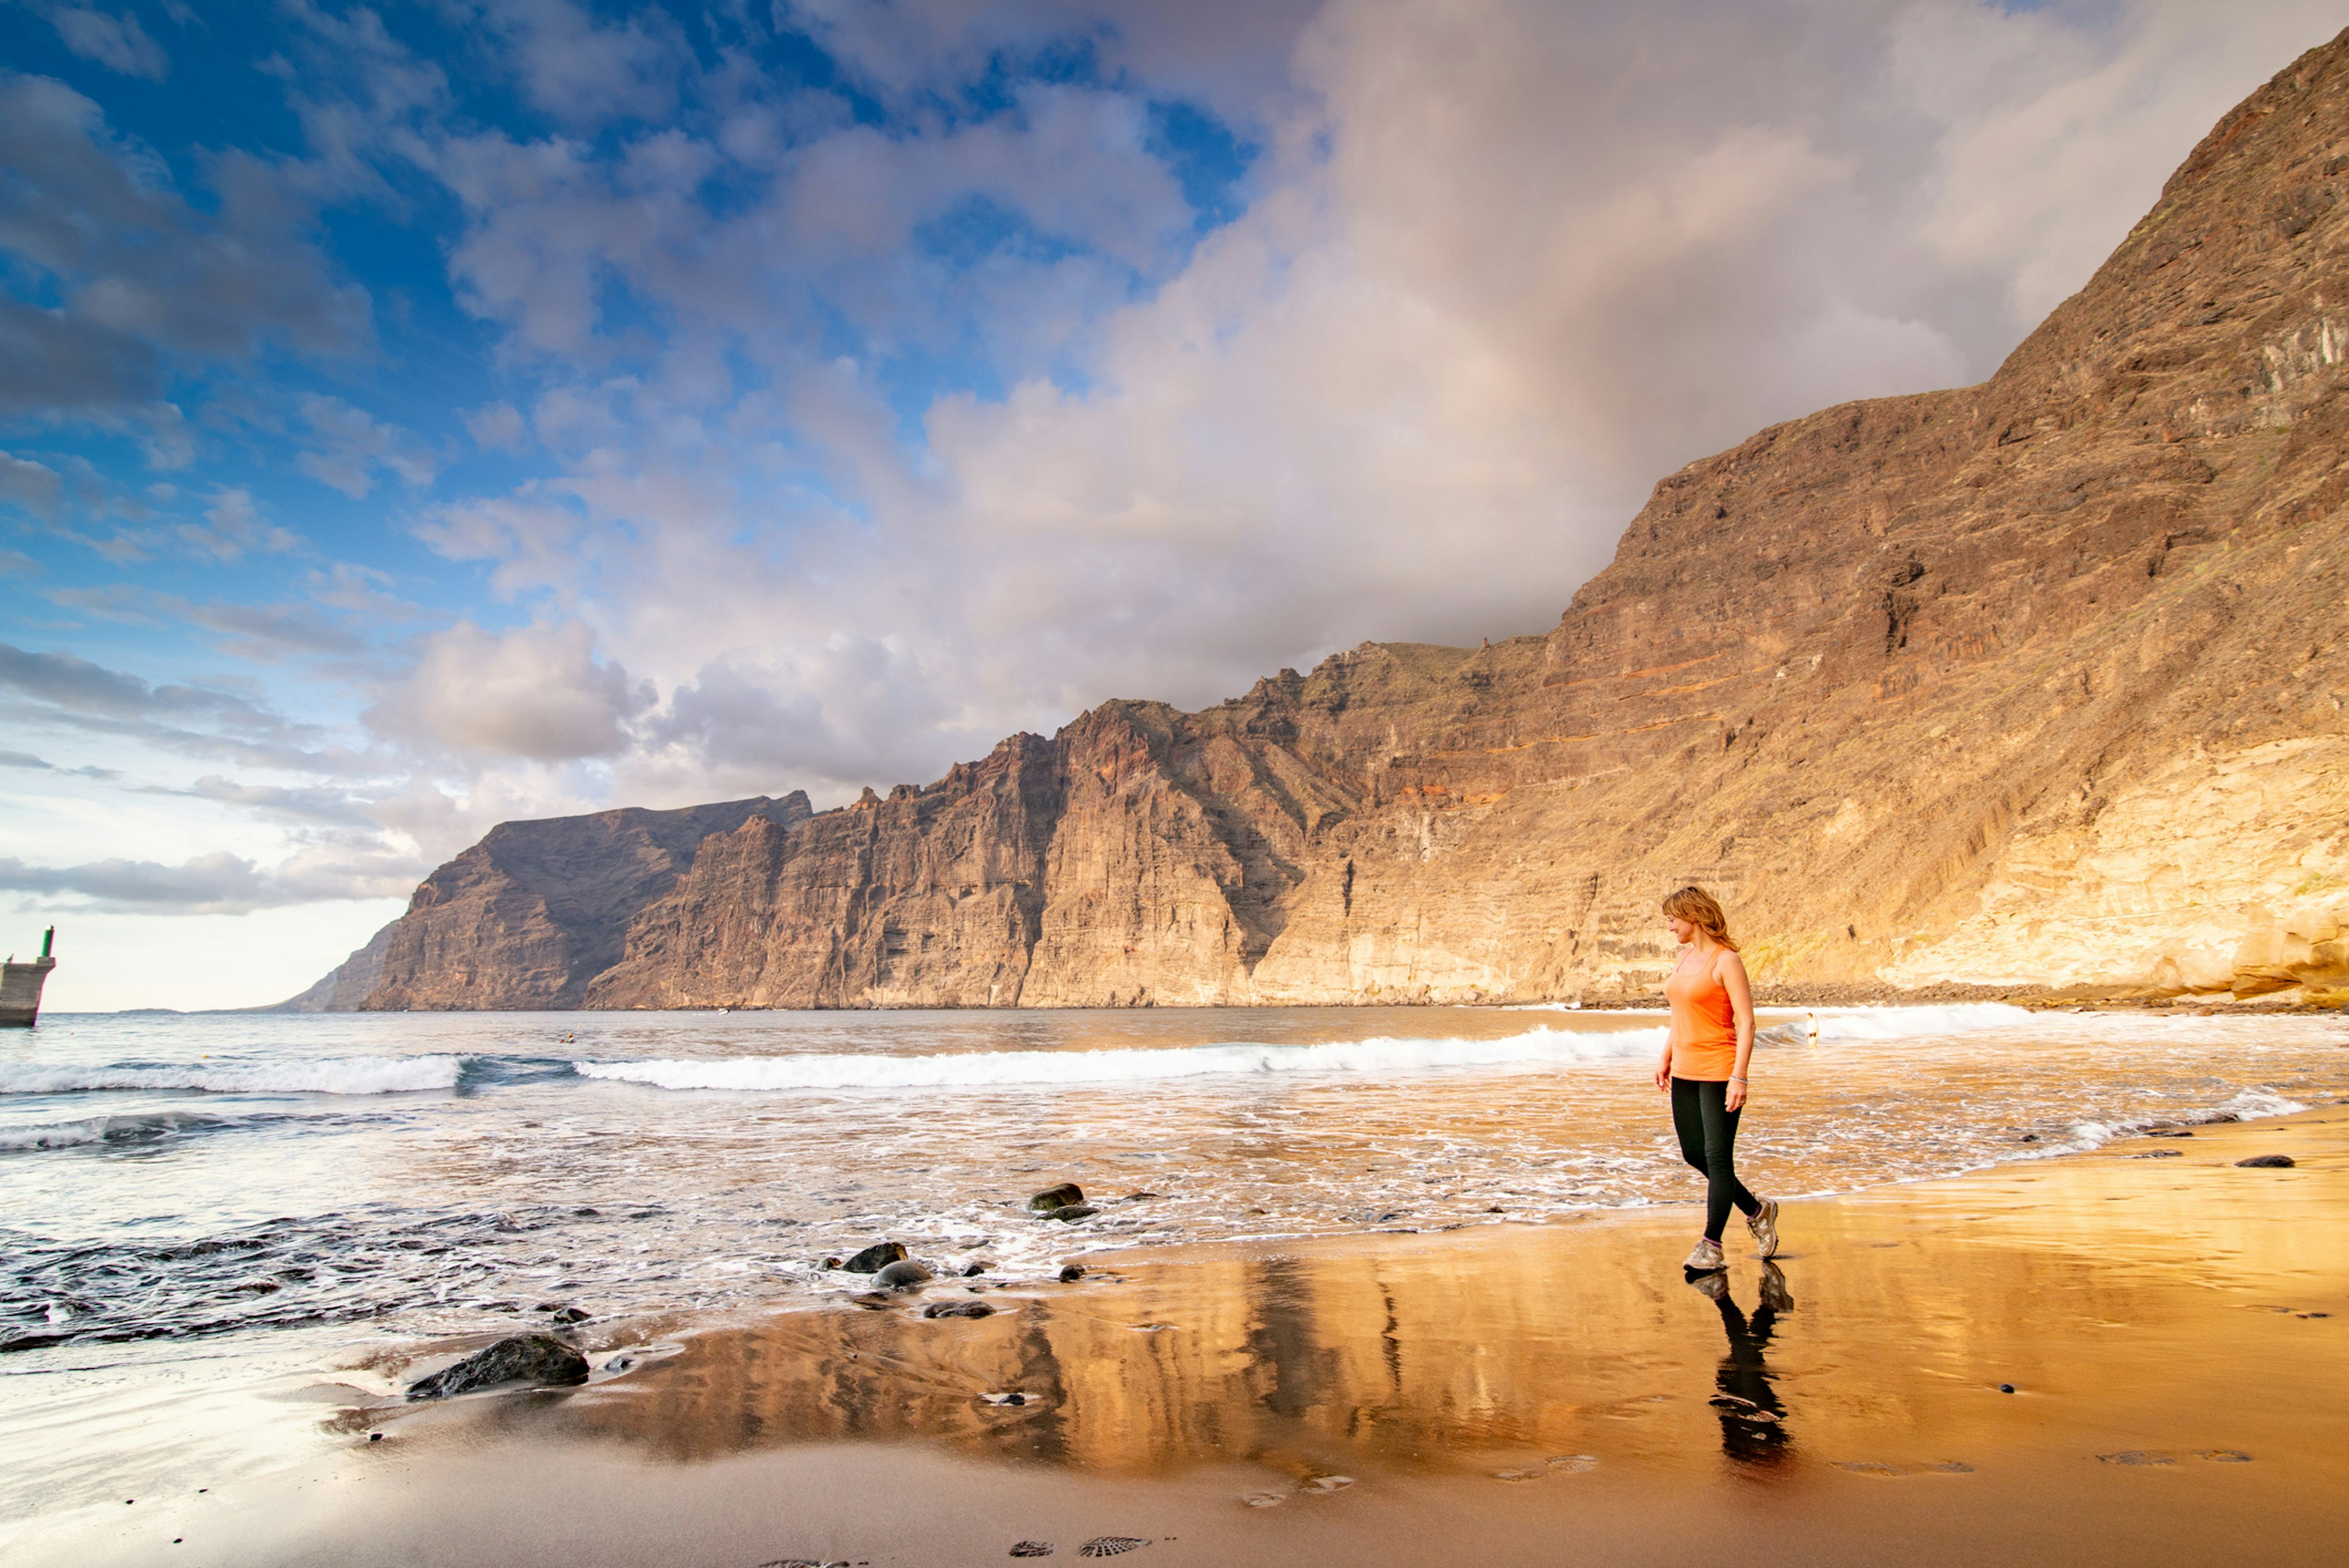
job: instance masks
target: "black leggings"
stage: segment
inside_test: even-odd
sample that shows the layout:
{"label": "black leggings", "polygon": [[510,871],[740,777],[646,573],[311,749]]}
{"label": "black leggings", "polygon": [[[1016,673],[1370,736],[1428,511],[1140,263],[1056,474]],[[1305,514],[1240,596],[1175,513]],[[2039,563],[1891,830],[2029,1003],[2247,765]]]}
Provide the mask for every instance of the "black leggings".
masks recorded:
{"label": "black leggings", "polygon": [[1733,1146],[1741,1112],[1725,1108],[1726,1081],[1690,1080],[1675,1076],[1671,1079],[1671,1096],[1674,1125],[1685,1161],[1708,1177],[1706,1237],[1719,1242],[1733,1204],[1748,1217],[1759,1211],[1760,1202],[1737,1179],[1733,1167]]}

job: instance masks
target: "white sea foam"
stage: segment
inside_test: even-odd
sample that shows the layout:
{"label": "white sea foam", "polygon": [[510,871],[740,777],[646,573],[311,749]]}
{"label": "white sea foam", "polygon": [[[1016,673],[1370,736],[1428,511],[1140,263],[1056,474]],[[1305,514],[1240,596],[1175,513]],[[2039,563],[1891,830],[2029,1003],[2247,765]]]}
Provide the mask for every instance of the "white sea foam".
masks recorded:
{"label": "white sea foam", "polygon": [[2030,1023],[2036,1016],[2031,1010],[2002,1002],[1974,1002],[1816,1010],[1820,1040],[1884,1041],[1974,1032]]}
{"label": "white sea foam", "polygon": [[574,1063],[582,1076],[653,1085],[663,1088],[759,1091],[932,1088],[988,1089],[1016,1085],[1087,1085],[1290,1074],[1370,1074],[1397,1075],[1465,1068],[1537,1068],[1650,1054],[1661,1044],[1661,1029],[1588,1033],[1540,1028],[1498,1040],[1384,1038],[1302,1045],[1237,1044],[1168,1049],[1133,1048],[1073,1052],[1016,1051],[902,1056],[811,1054],[695,1060],[666,1059]]}
{"label": "white sea foam", "polygon": [[466,1058],[453,1055],[367,1056],[270,1063],[112,1064],[92,1066],[0,1064],[0,1095],[41,1095],[103,1091],[140,1091],[226,1093],[308,1093],[360,1096],[448,1089],[458,1084]]}

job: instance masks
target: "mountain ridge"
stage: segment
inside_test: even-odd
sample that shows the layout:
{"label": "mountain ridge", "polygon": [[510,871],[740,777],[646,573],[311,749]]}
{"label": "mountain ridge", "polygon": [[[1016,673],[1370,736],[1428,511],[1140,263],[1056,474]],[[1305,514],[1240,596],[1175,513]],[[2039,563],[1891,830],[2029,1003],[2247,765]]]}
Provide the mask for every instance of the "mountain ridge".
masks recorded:
{"label": "mountain ridge", "polygon": [[1652,906],[1669,887],[1698,880],[1723,894],[1761,982],[1783,993],[2321,994],[2349,981],[2349,32],[2299,58],[2218,123],[2109,259],[1981,385],[1844,404],[1777,425],[1665,477],[1554,628],[1473,649],[1367,643],[1195,714],[1142,700],[1103,702],[1050,738],[1019,734],[934,783],[789,820],[749,810],[688,846],[665,847],[561,940],[533,924],[584,817],[541,827],[551,861],[533,871],[440,868],[388,937],[366,1007],[1091,1005],[1604,1000],[1651,993],[1670,959]]}

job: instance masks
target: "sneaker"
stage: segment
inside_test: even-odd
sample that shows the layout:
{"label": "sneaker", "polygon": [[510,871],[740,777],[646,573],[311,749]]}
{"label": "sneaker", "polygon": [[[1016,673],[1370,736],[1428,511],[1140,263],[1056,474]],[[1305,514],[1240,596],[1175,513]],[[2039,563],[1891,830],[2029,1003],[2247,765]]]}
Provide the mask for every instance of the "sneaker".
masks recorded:
{"label": "sneaker", "polygon": [[1775,1257],[1780,1244],[1775,1224],[1780,1208],[1776,1199],[1760,1199],[1760,1207],[1757,1212],[1747,1218],[1746,1223],[1760,1247],[1759,1256],[1764,1260]]}
{"label": "sneaker", "polygon": [[1764,1261],[1761,1272],[1761,1303],[1781,1316],[1794,1311],[1795,1303],[1783,1270],[1774,1262]]}
{"label": "sneaker", "polygon": [[1693,1274],[1719,1272],[1726,1269],[1726,1261],[1720,1243],[1710,1239],[1701,1239],[1682,1264],[1685,1272]]}
{"label": "sneaker", "polygon": [[1685,1284],[1718,1303],[1729,1295],[1730,1287],[1725,1268],[1703,1272],[1690,1272],[1685,1277]]}

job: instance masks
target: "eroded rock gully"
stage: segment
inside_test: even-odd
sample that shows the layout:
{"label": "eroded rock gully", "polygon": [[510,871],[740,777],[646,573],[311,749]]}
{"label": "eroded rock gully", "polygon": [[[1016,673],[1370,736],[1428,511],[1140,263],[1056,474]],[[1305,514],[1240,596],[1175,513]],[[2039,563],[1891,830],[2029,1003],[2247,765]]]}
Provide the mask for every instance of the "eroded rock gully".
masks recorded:
{"label": "eroded rock gully", "polygon": [[435,874],[382,943],[369,1008],[1201,1004],[1595,999],[1651,992],[1667,961],[1652,910],[1662,890],[1693,879],[1724,895],[1766,986],[1820,994],[1963,988],[2243,994],[2349,984],[2349,655],[2344,654],[2349,429],[2349,34],[2297,62],[2220,123],[2105,265],[1982,386],[1850,404],[1776,427],[1666,478],[1555,628],[1475,649],[1369,643],[1198,714],[1144,701],[1109,701],[1050,739],[1020,734],[936,783],[811,815],[802,799],[507,825]]}

